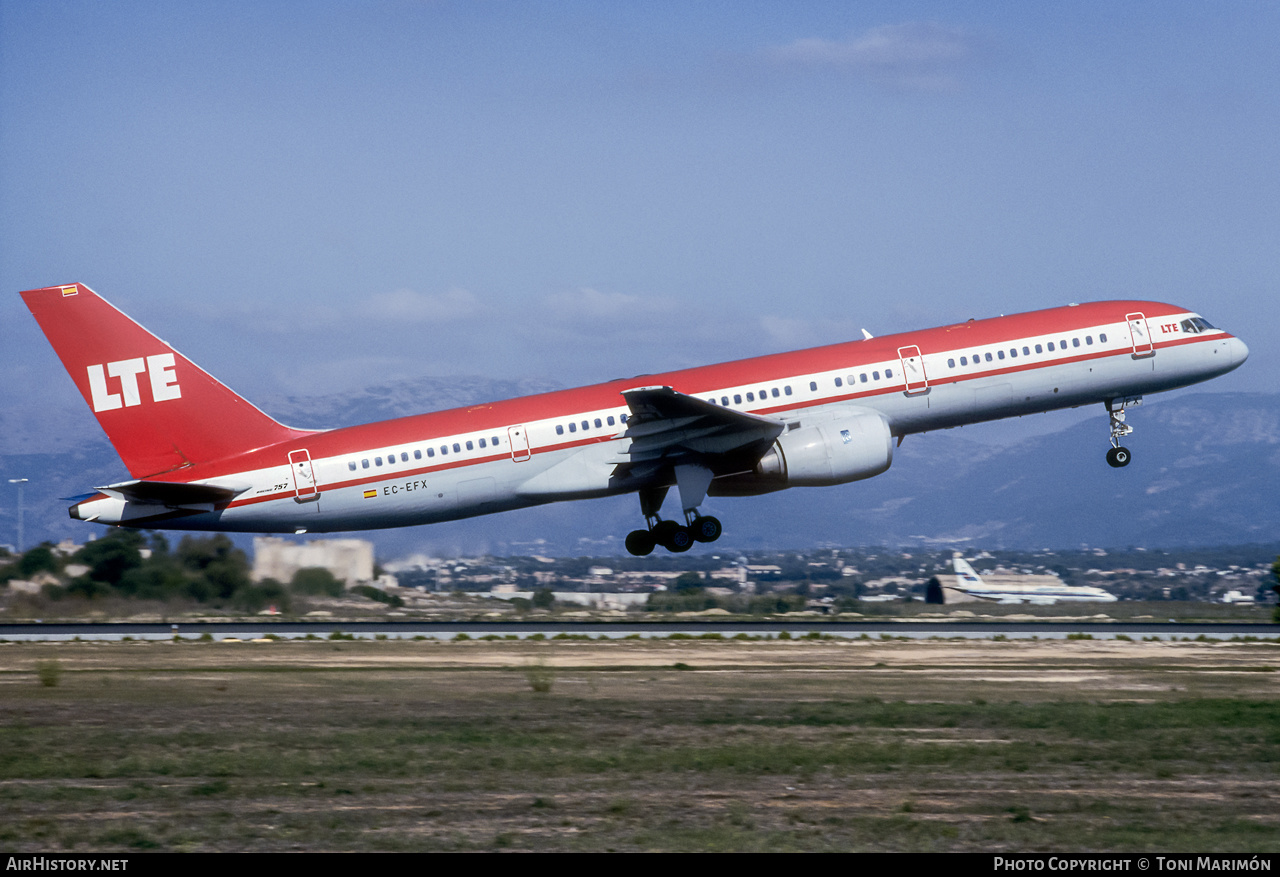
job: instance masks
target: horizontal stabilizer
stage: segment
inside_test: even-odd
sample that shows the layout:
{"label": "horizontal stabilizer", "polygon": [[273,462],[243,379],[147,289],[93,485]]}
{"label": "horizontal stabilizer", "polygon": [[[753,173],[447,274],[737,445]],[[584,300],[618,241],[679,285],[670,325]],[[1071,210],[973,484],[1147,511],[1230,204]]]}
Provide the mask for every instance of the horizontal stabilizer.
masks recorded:
{"label": "horizontal stabilizer", "polygon": [[241,493],[249,489],[249,485],[239,486],[228,486],[139,480],[121,483],[98,488],[101,493],[132,502],[174,506],[202,504],[218,504],[228,502]]}

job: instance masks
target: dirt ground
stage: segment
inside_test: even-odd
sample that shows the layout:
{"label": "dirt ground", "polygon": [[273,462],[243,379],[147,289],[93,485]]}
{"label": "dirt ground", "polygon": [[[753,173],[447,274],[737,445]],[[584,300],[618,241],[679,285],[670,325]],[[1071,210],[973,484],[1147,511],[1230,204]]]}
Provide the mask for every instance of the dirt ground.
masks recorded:
{"label": "dirt ground", "polygon": [[385,641],[0,644],[0,841],[10,850],[1025,850],[1280,851],[1280,648],[1277,644],[1093,641],[718,641],[682,640],[412,642]]}

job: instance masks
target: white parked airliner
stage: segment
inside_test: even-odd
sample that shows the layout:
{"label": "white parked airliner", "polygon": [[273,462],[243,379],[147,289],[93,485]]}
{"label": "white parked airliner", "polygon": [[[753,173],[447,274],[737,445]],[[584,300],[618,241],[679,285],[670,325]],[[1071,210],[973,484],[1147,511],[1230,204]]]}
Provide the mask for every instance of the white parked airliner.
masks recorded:
{"label": "white parked airliner", "polygon": [[[1227,373],[1247,359],[1246,344],[1185,308],[1149,301],[1103,301],[945,326],[326,431],[290,429],[267,416],[80,283],[22,292],[22,296],[133,477],[81,497],[69,508],[72,518],[120,526],[189,530],[305,533],[408,526],[468,517],[558,501],[636,492],[647,526],[627,535],[627,550],[642,556],[658,545],[675,552],[719,538],[721,522],[698,511],[706,495],[755,495],[797,486],[837,485],[875,476],[891,466],[894,444],[908,434],[1068,407],[1102,403],[1110,415],[1110,466],[1128,464],[1126,410],[1147,394],[1190,385]],[[659,512],[671,486],[679,493],[678,517],[663,519]]]}
{"label": "white parked airliner", "polygon": [[956,582],[951,587],[974,598],[1006,604],[1027,604],[1050,605],[1059,602],[1115,602],[1117,597],[1101,588],[1092,586],[1071,586],[1064,583],[1052,584],[990,584],[984,581],[957,552],[952,556]]}

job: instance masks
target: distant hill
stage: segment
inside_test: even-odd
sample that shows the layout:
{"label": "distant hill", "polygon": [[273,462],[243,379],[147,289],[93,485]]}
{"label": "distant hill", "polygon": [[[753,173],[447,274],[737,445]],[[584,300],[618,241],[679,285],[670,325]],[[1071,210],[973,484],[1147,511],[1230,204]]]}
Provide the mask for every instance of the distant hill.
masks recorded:
{"label": "distant hill", "polygon": [[260,407],[274,418],[290,426],[307,429],[336,428],[546,392],[561,388],[554,383],[532,379],[506,381],[464,376],[460,377],[430,377],[401,381],[393,384],[371,387],[356,393],[333,397],[311,396],[282,396],[265,399]]}
{"label": "distant hill", "polygon": [[[963,429],[906,437],[889,472],[870,480],[840,487],[796,490],[754,498],[709,500],[707,508],[726,524],[722,541],[697,551],[846,545],[913,545],[954,542],[992,548],[1194,546],[1275,540],[1280,524],[1280,394],[1201,394],[1151,398],[1131,415],[1133,464],[1114,471],[1102,459],[1108,443],[1105,414],[1046,435],[998,448],[968,439]],[[635,496],[555,505],[440,525],[368,533],[385,559],[416,551],[577,554],[619,554],[626,532],[642,523]],[[65,411],[47,422],[56,434],[39,435],[46,423],[0,418],[0,447],[26,452],[0,455],[0,478],[26,477],[26,543],[68,537],[83,541],[92,526],[69,520],[61,499],[128,476],[86,411],[75,418]],[[281,398],[267,401],[263,410],[294,426],[315,427],[346,425],[554,389],[545,383],[449,378],[402,382],[339,398]],[[0,542],[15,541],[14,493],[9,490],[0,515]]]}

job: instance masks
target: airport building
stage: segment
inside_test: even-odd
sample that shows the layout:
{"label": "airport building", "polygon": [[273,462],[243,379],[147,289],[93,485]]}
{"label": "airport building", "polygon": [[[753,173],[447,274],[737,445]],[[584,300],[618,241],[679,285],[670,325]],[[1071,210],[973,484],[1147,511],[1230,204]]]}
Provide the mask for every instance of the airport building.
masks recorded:
{"label": "airport building", "polygon": [[327,570],[349,587],[359,583],[368,583],[374,579],[374,551],[372,542],[358,539],[341,539],[317,540],[299,544],[277,537],[255,537],[254,542],[254,558],[253,577],[255,581],[271,578],[287,584],[298,570],[309,568],[321,568]]}

